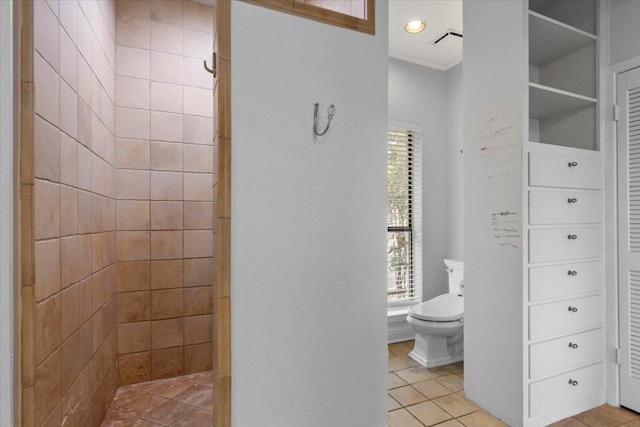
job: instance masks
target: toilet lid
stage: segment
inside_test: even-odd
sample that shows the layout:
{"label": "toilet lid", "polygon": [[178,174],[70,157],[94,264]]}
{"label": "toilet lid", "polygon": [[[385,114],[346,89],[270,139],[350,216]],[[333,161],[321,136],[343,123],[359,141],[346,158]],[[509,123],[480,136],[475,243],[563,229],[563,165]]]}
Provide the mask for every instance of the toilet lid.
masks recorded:
{"label": "toilet lid", "polygon": [[463,318],[464,312],[463,297],[453,293],[448,293],[436,297],[430,300],[414,305],[410,307],[408,313],[411,317],[422,320],[444,322],[457,320]]}

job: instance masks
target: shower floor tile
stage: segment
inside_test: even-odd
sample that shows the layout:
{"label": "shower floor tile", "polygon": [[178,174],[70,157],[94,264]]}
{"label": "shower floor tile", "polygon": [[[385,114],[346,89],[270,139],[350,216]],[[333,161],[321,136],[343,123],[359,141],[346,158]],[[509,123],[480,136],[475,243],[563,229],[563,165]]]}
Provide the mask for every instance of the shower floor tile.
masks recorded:
{"label": "shower floor tile", "polygon": [[112,402],[105,419],[101,427],[145,427],[160,426],[183,427],[191,426],[204,427],[213,426],[213,380],[212,371],[208,371],[179,377],[124,386],[119,388]]}

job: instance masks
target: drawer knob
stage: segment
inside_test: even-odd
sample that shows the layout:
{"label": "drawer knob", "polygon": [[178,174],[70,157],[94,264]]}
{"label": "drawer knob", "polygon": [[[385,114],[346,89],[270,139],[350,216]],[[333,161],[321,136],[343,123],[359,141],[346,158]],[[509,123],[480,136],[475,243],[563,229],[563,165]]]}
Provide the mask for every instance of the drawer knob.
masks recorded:
{"label": "drawer knob", "polygon": [[571,270],[569,270],[568,273],[569,276],[575,276],[577,275],[577,271]]}
{"label": "drawer knob", "polygon": [[573,349],[577,349],[579,347],[578,344],[574,343],[569,342],[571,343],[568,344],[569,348]]}
{"label": "drawer knob", "polygon": [[575,240],[579,237],[577,235],[573,234],[569,235],[568,234],[568,239],[571,240]]}
{"label": "drawer knob", "polygon": [[572,386],[578,386],[578,381],[571,379],[569,379],[568,384]]}
{"label": "drawer knob", "polygon": [[572,204],[577,203],[577,198],[569,198],[568,201],[569,204]]}
{"label": "drawer knob", "polygon": [[578,163],[574,161],[573,162],[569,162],[568,165],[568,167],[577,167],[578,165]]}
{"label": "drawer knob", "polygon": [[569,306],[568,309],[569,312],[573,312],[574,313],[578,311],[578,308],[576,307]]}

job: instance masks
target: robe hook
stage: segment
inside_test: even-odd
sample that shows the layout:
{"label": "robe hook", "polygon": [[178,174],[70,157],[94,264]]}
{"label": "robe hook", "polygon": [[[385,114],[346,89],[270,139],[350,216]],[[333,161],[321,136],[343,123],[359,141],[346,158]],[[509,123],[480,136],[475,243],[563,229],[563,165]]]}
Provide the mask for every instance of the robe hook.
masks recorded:
{"label": "robe hook", "polygon": [[320,136],[325,135],[329,128],[334,115],[335,115],[336,111],[335,105],[331,104],[327,110],[328,116],[328,121],[326,127],[322,132],[317,129],[317,120],[319,105],[320,104],[316,102],[314,110],[314,125],[313,130],[315,135]]}

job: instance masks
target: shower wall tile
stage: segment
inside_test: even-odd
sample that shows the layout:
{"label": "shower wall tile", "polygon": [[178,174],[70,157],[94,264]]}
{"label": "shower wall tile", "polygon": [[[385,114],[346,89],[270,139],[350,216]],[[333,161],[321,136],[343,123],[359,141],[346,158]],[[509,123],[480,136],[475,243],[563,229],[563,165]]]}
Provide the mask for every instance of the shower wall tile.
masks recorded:
{"label": "shower wall tile", "polygon": [[121,76],[116,76],[116,106],[143,109],[149,109],[150,94],[149,81],[145,79],[140,79]]}
{"label": "shower wall tile", "polygon": [[212,365],[212,290],[214,269],[213,262],[213,185],[215,161],[213,103],[214,79],[203,69],[202,59],[212,60],[214,8],[189,1],[154,1],[118,2],[116,8],[118,35],[116,70],[116,135],[115,148],[117,208],[118,261],[117,284],[118,300],[119,377],[120,385],[210,369]]}
{"label": "shower wall tile", "polygon": [[34,126],[34,169],[35,177],[45,179],[51,181],[58,182],[60,178],[60,133],[58,129],[40,117],[36,116]]}

